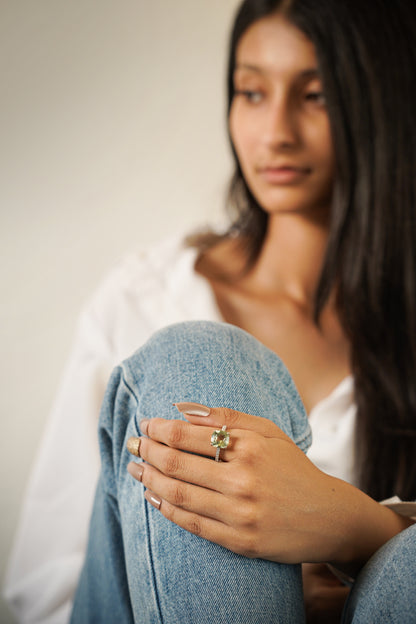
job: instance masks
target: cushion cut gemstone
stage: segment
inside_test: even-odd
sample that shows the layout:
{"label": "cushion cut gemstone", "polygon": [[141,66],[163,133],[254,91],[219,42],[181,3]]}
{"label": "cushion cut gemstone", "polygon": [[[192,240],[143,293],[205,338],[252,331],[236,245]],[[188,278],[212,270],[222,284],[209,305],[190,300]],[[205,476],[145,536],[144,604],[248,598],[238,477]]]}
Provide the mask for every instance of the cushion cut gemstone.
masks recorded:
{"label": "cushion cut gemstone", "polygon": [[211,445],[214,447],[221,448],[225,448],[228,446],[230,439],[230,435],[228,431],[224,430],[214,430],[211,437]]}

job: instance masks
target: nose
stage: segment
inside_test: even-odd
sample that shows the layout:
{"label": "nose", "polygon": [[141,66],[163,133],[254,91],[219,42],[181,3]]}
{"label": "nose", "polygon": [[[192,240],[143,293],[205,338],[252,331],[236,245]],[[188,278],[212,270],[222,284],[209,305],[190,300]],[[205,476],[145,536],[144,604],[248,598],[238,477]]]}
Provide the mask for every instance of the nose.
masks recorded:
{"label": "nose", "polygon": [[284,96],[279,96],[272,100],[269,105],[268,109],[265,113],[265,122],[264,141],[270,148],[277,149],[288,149],[297,145],[299,141],[299,130],[296,118],[296,113],[288,98]]}

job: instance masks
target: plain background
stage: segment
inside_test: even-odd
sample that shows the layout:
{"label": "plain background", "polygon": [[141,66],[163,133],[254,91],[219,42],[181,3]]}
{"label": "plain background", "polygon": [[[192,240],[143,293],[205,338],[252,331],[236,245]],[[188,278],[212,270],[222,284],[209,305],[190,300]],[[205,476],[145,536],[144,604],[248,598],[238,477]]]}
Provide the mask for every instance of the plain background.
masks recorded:
{"label": "plain background", "polygon": [[[35,0],[0,0],[0,210],[1,454],[0,574],[2,580],[28,475],[67,354],[79,309],[103,275],[126,251],[217,218],[222,212],[231,165],[225,125],[225,62],[229,29],[238,0]],[[1,602],[0,622],[13,622]]]}

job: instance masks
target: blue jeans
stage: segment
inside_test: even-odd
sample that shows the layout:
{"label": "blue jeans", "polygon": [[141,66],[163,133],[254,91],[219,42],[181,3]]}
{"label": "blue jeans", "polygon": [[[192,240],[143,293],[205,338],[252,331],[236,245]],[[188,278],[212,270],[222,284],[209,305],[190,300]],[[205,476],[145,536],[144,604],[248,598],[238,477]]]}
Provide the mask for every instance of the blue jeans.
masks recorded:
{"label": "blue jeans", "polygon": [[[277,356],[245,332],[231,325],[205,322],[176,324],[161,331],[113,372],[102,407],[99,429],[102,469],[95,499],[86,558],[75,599],[72,620],[74,624],[88,623],[201,624],[304,623],[301,571],[299,565],[286,565],[258,559],[247,559],[189,533],[169,522],[144,499],[142,487],[127,472],[126,467],[131,458],[125,447],[129,436],[138,436],[140,419],[153,417],[180,418],[173,402],[190,401],[213,406],[223,406],[272,419],[305,453],[312,438],[302,403],[289,374]],[[359,622],[383,621],[364,617]],[[391,619],[402,623],[411,620]]]}
{"label": "blue jeans", "polygon": [[382,623],[403,624],[416,623],[416,523],[392,539],[376,552],[359,574],[345,607],[343,622],[355,624],[378,624]]}

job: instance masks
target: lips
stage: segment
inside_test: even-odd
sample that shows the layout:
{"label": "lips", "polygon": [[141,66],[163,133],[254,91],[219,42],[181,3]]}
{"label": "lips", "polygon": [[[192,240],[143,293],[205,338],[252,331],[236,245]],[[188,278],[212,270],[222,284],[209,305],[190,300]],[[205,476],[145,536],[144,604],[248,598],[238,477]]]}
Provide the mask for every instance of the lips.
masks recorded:
{"label": "lips", "polygon": [[293,185],[302,182],[311,171],[307,168],[294,166],[283,164],[285,165],[273,166],[266,166],[258,168],[258,172],[263,179],[270,184],[277,185]]}

